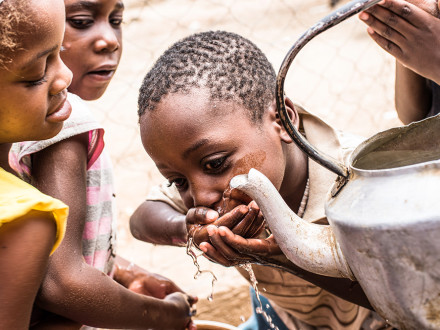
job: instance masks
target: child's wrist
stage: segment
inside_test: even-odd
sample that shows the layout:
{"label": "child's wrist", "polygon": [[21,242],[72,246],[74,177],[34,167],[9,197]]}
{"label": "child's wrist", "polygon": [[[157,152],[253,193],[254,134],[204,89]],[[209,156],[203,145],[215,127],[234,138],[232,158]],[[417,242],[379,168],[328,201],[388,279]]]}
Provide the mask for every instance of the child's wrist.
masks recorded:
{"label": "child's wrist", "polygon": [[173,219],[172,219],[176,226],[176,235],[173,235],[172,240],[172,244],[178,246],[186,246],[188,234],[187,231],[186,220],[186,216],[184,215],[180,215],[173,217]]}

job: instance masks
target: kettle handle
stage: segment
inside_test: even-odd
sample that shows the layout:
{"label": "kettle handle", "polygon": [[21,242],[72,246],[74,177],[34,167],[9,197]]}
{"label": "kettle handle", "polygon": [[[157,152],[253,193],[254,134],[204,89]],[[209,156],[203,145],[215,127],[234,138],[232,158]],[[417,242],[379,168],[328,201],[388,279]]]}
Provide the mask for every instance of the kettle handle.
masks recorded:
{"label": "kettle handle", "polygon": [[286,108],[284,94],[284,83],[287,72],[294,58],[305,45],[314,37],[355,14],[368,8],[379,2],[381,0],[353,0],[323,18],[306,31],[295,43],[291,48],[283,61],[276,79],[276,99],[277,107],[280,119],[287,132],[299,147],[311,158],[321,165],[340,176],[346,178],[348,177],[348,170],[346,166],[331,157],[320,152],[303,137],[292,123],[287,113]]}

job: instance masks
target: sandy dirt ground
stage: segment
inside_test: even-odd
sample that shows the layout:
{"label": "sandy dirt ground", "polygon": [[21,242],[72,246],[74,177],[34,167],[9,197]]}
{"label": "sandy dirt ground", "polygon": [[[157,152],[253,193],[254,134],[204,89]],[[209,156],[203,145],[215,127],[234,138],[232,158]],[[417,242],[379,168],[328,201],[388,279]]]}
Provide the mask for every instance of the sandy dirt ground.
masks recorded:
{"label": "sandy dirt ground", "polygon": [[[196,268],[183,248],[156,246],[135,240],[129,232],[128,223],[129,216],[144,199],[150,188],[163,180],[152,162],[145,153],[140,142],[137,120],[137,94],[143,77],[155,60],[166,48],[179,39],[195,32],[221,29],[239,33],[252,40],[265,52],[277,72],[286,53],[301,34],[318,20],[330,12],[329,0],[259,0],[157,0],[151,1],[125,0],[124,51],[119,69],[107,92],[100,100],[90,103],[95,114],[106,130],[105,140],[114,164],[118,205],[118,253],[128,259],[151,271],[167,276],[188,292],[199,296],[197,319],[213,320],[238,325],[251,314],[247,283],[234,268],[225,268],[199,258],[202,268],[212,270],[218,279],[214,286],[214,298],[212,302],[206,299],[211,292],[211,278],[208,273],[195,280]],[[290,97],[338,128],[368,137],[381,130],[400,124],[395,115],[393,101],[394,60],[371,41],[365,31],[365,27],[357,18],[353,17],[312,40],[298,55],[289,72],[285,89]]]}

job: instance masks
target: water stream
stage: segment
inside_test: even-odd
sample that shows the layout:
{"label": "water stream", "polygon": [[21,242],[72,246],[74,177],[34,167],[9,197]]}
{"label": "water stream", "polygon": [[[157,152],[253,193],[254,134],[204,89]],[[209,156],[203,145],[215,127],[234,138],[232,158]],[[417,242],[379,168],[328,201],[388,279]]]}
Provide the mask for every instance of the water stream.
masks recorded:
{"label": "water stream", "polygon": [[187,242],[186,253],[192,258],[193,262],[197,269],[197,270],[194,276],[194,279],[198,279],[202,273],[210,273],[212,276],[211,288],[211,292],[209,296],[207,298],[208,302],[213,300],[214,288],[214,282],[217,281],[217,278],[213,272],[209,270],[202,270],[197,260],[198,256],[194,250],[195,246],[193,242],[193,237],[189,237]]}
{"label": "water stream", "polygon": [[269,324],[271,329],[278,330],[280,329],[274,324],[273,325],[272,318],[266,312],[263,308],[263,306],[260,297],[260,293],[257,285],[258,283],[256,279],[255,275],[253,271],[252,266],[249,262],[244,264],[240,264],[239,266],[248,272],[250,277],[250,281],[252,286],[255,291],[257,299],[259,303],[259,308],[258,306],[255,310],[257,314],[262,314],[266,320]]}

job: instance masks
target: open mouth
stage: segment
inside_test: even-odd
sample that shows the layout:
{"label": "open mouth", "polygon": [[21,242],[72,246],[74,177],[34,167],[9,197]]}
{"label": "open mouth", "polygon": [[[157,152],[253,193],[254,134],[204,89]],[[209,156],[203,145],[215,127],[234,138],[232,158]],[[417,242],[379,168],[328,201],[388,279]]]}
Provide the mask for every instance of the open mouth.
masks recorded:
{"label": "open mouth", "polygon": [[114,74],[114,70],[99,70],[97,71],[92,71],[87,74],[91,75],[95,75],[103,77],[110,77]]}

